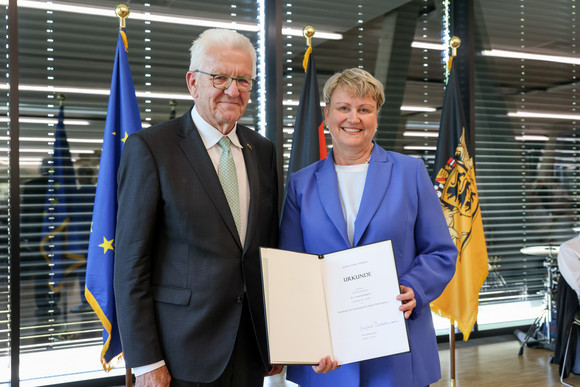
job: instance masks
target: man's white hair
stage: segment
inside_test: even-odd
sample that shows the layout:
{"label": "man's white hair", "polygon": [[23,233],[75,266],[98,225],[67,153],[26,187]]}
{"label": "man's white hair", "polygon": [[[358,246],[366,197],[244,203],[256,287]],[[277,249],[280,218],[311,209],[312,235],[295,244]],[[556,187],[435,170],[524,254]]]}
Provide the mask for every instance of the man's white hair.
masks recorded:
{"label": "man's white hair", "polygon": [[201,33],[197,39],[193,43],[190,49],[191,57],[189,71],[199,70],[207,55],[208,51],[214,48],[227,48],[246,51],[250,54],[252,61],[252,77],[256,78],[256,65],[257,57],[255,49],[250,40],[245,36],[233,30],[225,29],[209,29]]}

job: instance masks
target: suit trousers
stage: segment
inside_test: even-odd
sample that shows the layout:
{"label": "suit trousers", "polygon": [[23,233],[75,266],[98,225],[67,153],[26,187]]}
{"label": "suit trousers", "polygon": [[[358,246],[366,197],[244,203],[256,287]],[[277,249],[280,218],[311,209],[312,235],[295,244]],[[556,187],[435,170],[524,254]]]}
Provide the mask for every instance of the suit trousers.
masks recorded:
{"label": "suit trousers", "polygon": [[221,376],[213,382],[207,383],[198,383],[172,379],[171,384],[172,387],[263,387],[264,381],[265,369],[259,351],[248,305],[247,297],[244,298],[241,318],[235,345],[230,359]]}

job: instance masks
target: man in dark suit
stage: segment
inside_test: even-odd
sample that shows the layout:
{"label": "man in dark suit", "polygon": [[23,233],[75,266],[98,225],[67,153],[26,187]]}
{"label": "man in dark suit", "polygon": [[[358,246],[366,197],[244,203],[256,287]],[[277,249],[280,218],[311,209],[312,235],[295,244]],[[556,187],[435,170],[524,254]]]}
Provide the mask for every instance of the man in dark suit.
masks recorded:
{"label": "man in dark suit", "polygon": [[[250,41],[239,33],[228,30],[210,29],[201,34],[191,47],[191,64],[186,76],[188,88],[196,105],[182,117],[136,132],[125,143],[118,175],[118,194],[119,206],[115,246],[116,256],[114,277],[118,321],[126,366],[134,369],[137,386],[262,386],[264,375],[278,373],[282,367],[270,367],[268,363],[259,257],[259,246],[277,246],[278,225],[276,156],[274,145],[254,131],[237,123],[245,112],[256,73],[256,53]],[[229,175],[229,182],[221,182]]]}

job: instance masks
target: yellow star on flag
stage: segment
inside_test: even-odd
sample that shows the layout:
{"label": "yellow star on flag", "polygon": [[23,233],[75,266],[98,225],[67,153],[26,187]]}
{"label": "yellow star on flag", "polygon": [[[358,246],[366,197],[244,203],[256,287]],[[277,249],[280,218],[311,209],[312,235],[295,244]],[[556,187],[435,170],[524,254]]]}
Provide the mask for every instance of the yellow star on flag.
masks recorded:
{"label": "yellow star on flag", "polygon": [[125,132],[125,135],[124,138],[121,140],[124,144],[127,139],[128,137],[129,136],[127,132]]}
{"label": "yellow star on flag", "polygon": [[98,246],[101,247],[104,249],[104,253],[105,255],[108,250],[114,251],[114,249],[112,245],[114,240],[115,239],[107,240],[104,236],[103,238],[104,242]]}

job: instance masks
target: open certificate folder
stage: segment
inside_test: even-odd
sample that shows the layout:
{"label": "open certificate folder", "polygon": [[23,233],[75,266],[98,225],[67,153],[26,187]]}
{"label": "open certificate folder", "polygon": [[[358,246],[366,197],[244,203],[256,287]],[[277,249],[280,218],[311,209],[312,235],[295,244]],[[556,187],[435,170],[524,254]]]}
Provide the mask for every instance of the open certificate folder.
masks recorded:
{"label": "open certificate folder", "polygon": [[320,359],[329,355],[340,364],[344,364],[410,351],[404,315],[398,308],[402,304],[396,298],[400,291],[391,241],[385,241],[332,253],[322,256],[261,247],[262,270],[268,339],[271,364],[318,364]]}

